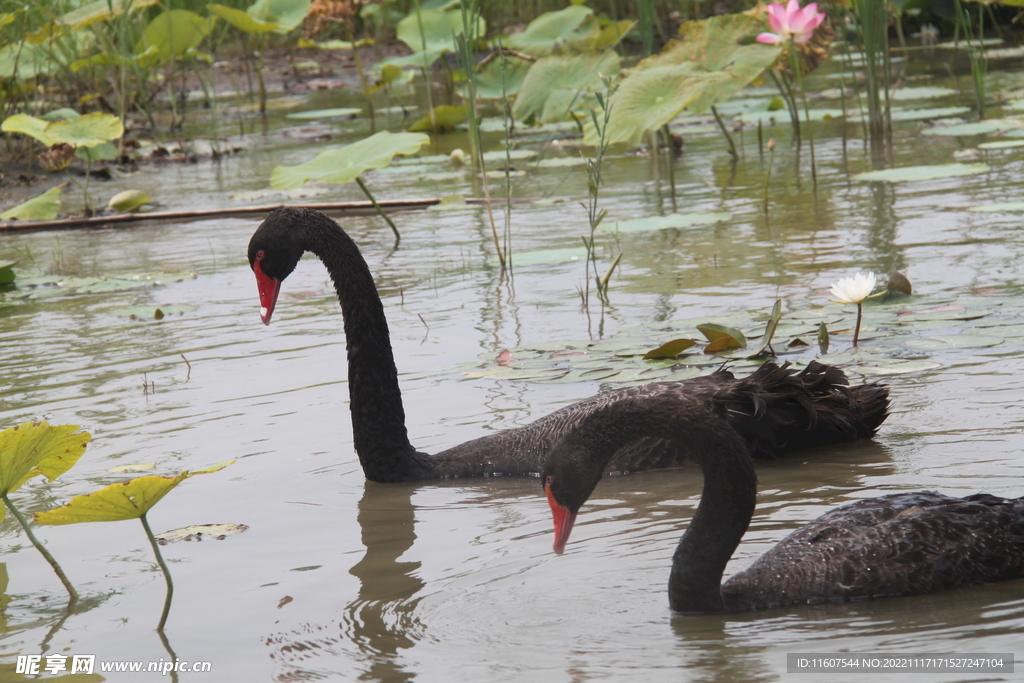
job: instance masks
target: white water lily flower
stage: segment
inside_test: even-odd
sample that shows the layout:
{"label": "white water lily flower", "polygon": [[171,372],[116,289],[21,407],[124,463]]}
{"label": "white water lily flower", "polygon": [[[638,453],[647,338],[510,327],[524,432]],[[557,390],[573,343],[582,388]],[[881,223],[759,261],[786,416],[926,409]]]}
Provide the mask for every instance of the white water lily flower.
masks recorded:
{"label": "white water lily flower", "polygon": [[857,273],[854,277],[841,279],[831,286],[832,302],[843,304],[860,304],[869,297],[876,284],[876,279],[874,273]]}

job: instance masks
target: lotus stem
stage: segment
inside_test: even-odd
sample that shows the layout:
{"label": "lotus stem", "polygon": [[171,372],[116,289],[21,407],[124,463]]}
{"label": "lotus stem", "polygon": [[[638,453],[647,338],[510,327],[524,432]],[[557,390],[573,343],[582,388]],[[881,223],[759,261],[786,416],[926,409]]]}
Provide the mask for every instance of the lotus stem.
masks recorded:
{"label": "lotus stem", "polygon": [[167,593],[163,610],[156,630],[162,633],[168,617],[173,595],[173,584],[169,569],[166,564],[159,549],[159,545],[149,525],[146,514],[141,514],[140,519],[147,536],[150,542],[158,563],[165,577],[167,588]]}
{"label": "lotus stem", "polygon": [[3,493],[0,497],[7,508],[19,522],[34,547],[42,554],[64,586],[69,595],[68,612],[72,611],[79,600],[79,596],[62,569],[55,559],[36,537],[21,512],[12,504],[7,494]]}
{"label": "lotus stem", "polygon": [[796,45],[795,40],[792,36],[790,39],[790,54],[792,66],[802,100],[805,116],[807,123],[807,134],[809,143],[811,166],[813,193],[817,196],[817,183],[815,149],[812,126],[810,118],[808,102],[802,80],[802,71]]}
{"label": "lotus stem", "polygon": [[379,205],[367,186],[360,176],[356,176],[356,180],[362,190],[378,213],[381,215],[391,228],[396,238],[395,247],[397,247],[400,241],[400,234],[395,224]]}
{"label": "lotus stem", "polygon": [[774,138],[770,138],[768,143],[769,155],[769,160],[765,175],[764,188],[764,203],[763,207],[766,215],[768,214],[769,194],[769,185],[774,158],[774,154],[776,145]]}
{"label": "lotus stem", "polygon": [[857,318],[855,328],[855,333],[853,341],[853,346],[856,347],[858,346],[859,336],[859,332],[862,320],[862,303],[858,302],[857,305]]}
{"label": "lotus stem", "polygon": [[729,146],[729,152],[734,161],[738,160],[738,155],[734,141],[731,135],[728,131],[722,119],[715,106],[712,106],[711,109],[716,121],[727,141]]}

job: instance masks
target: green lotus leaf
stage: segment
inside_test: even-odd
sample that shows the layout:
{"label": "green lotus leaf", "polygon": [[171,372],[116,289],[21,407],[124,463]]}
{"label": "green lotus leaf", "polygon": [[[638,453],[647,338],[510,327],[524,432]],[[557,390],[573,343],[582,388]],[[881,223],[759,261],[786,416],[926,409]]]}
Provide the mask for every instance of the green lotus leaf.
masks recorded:
{"label": "green lotus leaf", "polygon": [[77,433],[79,425],[60,425],[50,426],[46,421],[34,422],[27,422],[0,432],[0,492],[7,494],[17,489],[31,477],[42,475],[52,481],[72,467],[82,455],[91,438],[88,432]]}
{"label": "green lotus leaf", "polygon": [[363,109],[357,108],[334,108],[330,109],[312,110],[291,113],[286,115],[286,118],[295,119],[316,119],[342,117],[352,117],[361,113]]}
{"label": "green lotus leaf", "polygon": [[9,261],[0,261],[0,285],[6,285],[15,281],[16,275],[12,267],[17,262]]}
{"label": "green lotus leaf", "polygon": [[1009,126],[1004,123],[992,122],[975,122],[973,123],[965,123],[948,126],[941,126],[927,129],[923,131],[923,134],[931,136],[968,136],[983,135],[1014,127]]}
{"label": "green lotus leaf", "polygon": [[706,225],[731,220],[731,214],[727,212],[719,212],[699,213],[695,212],[686,214],[671,214],[667,216],[655,216],[623,221],[617,221],[606,219],[599,227],[603,230],[622,233],[679,228],[685,228],[698,225]]}
{"label": "green lotus leaf", "polygon": [[30,136],[47,146],[51,146],[59,142],[52,138],[46,131],[49,122],[45,119],[19,113],[6,118],[0,125],[0,131],[25,134]]}
{"label": "green lotus leaf", "polygon": [[254,4],[247,8],[246,12],[255,20],[263,22],[275,22],[281,26],[285,32],[289,31],[299,26],[305,18],[309,10],[310,0],[257,0]]}
{"label": "green lotus leaf", "polygon": [[218,4],[209,4],[207,7],[209,11],[225,20],[236,28],[248,34],[257,34],[273,32],[286,32],[288,28],[275,20],[259,20],[244,11]]}
{"label": "green lotus leaf", "polygon": [[960,176],[973,175],[987,172],[990,167],[986,164],[968,164],[955,163],[951,164],[943,164],[894,168],[877,171],[865,172],[852,176],[852,180],[871,181],[904,182],[928,180]]}
{"label": "green lotus leaf", "polygon": [[[477,98],[486,99],[496,99],[500,100],[517,93],[526,75],[532,66],[532,62],[512,56],[504,58],[500,55],[496,58],[491,60],[478,71],[475,77]],[[464,90],[464,97],[469,95]]]}
{"label": "green lotus leaf", "polygon": [[[454,36],[463,34],[464,30],[461,12],[421,9],[419,13],[414,10],[400,21],[396,28],[396,37],[415,52],[441,49],[455,52]],[[476,36],[483,36],[486,32],[486,21],[478,15],[476,30]],[[420,29],[422,21],[422,34]]]}
{"label": "green lotus leaf", "polygon": [[109,141],[104,143],[90,147],[80,147],[75,152],[75,156],[88,161],[113,160],[117,158],[118,154],[118,146]]}
{"label": "green lotus leaf", "polygon": [[765,352],[769,347],[778,327],[782,316],[781,305],[781,299],[778,299],[775,303],[760,344],[756,350],[747,358],[756,358]]}
{"label": "green lotus leaf", "polygon": [[124,134],[124,125],[118,117],[108,113],[94,112],[80,117],[71,121],[57,121],[48,124],[44,132],[48,136],[57,142],[65,143],[75,147],[93,147],[106,142],[119,139]]}
{"label": "green lotus leaf", "polygon": [[51,220],[55,218],[59,209],[61,193],[61,188],[57,186],[50,189],[42,194],[12,208],[0,214],[0,219],[14,219],[40,221]]}
{"label": "green lotus leaf", "polygon": [[466,120],[468,113],[468,105],[441,105],[436,107],[423,117],[409,126],[408,131],[413,132],[423,131],[438,132],[450,130],[460,123]]}
{"label": "green lotus leaf", "polygon": [[520,266],[560,263],[586,260],[587,252],[584,247],[575,247],[573,248],[551,249],[530,252],[512,253],[511,258],[515,266]]}
{"label": "green lotus leaf", "polygon": [[[61,16],[57,21],[67,27],[73,32],[92,24],[119,16],[123,12],[125,2],[110,2],[106,0],[93,0]],[[131,0],[129,7],[129,12],[153,6],[159,4],[159,0]]]}
{"label": "green lotus leaf", "polygon": [[668,342],[644,354],[643,359],[645,360],[667,358],[674,358],[684,351],[697,344],[696,340],[687,338],[680,338]]}
{"label": "green lotus leaf", "polygon": [[[685,108],[693,113],[704,113],[756,79],[777,60],[781,50],[780,46],[746,42],[748,38],[763,30],[762,21],[748,14],[733,14],[685,24],[680,28],[681,40],[671,42],[660,54],[644,60],[625,78],[611,99],[611,114],[607,133],[609,141],[638,143],[645,131],[659,129]],[[592,124],[587,128],[586,138],[591,145],[597,140]]]}
{"label": "green lotus leaf", "polygon": [[278,166],[273,170],[270,181],[271,185],[278,189],[292,189],[300,186],[308,180],[315,179],[334,184],[348,183],[367,170],[386,167],[396,154],[410,155],[415,153],[425,144],[429,142],[429,136],[421,133],[393,133],[382,131],[374,135],[346,146],[327,150],[317,155],[313,160],[297,166]]}
{"label": "green lotus leaf", "polygon": [[584,100],[580,93],[597,89],[602,86],[601,75],[608,76],[618,73],[620,69],[620,59],[617,53],[611,50],[604,52],[589,52],[577,55],[564,55],[544,57],[535,62],[526,74],[518,90],[512,113],[514,118],[521,121],[532,118],[544,122],[563,121],[573,109],[584,107]]}
{"label": "green lotus leaf", "polygon": [[906,110],[894,108],[891,113],[891,120],[898,121],[927,120],[957,116],[970,112],[972,108],[964,106]]}
{"label": "green lotus leaf", "polygon": [[978,149],[983,150],[997,150],[1024,147],[1024,140],[1005,140],[1003,141],[998,141],[982,143],[978,145]]}
{"label": "green lotus leaf", "polygon": [[154,537],[162,544],[180,541],[202,540],[204,537],[222,540],[228,536],[234,535],[243,532],[249,528],[247,525],[234,523],[224,523],[220,524],[210,524],[192,525],[158,534]]}
{"label": "green lotus leaf", "polygon": [[589,49],[598,50],[613,47],[619,43],[627,33],[633,29],[637,22],[633,20],[626,19],[614,23],[610,23],[602,29]]}
{"label": "green lotus leaf", "polygon": [[451,46],[443,46],[422,51],[400,57],[394,57],[383,61],[378,64],[381,68],[388,66],[396,66],[400,68],[412,67],[415,68],[428,68],[432,65],[446,52],[455,52]]}
{"label": "green lotus leaf", "polygon": [[544,13],[532,21],[523,32],[511,35],[503,41],[504,46],[537,57],[542,57],[557,51],[563,51],[584,45],[592,45],[600,35],[600,31],[591,9],[582,5],[571,5],[561,10]]}
{"label": "green lotus leaf", "polygon": [[191,476],[218,471],[233,461],[191,471],[186,471],[172,477],[150,475],[111,485],[87,495],[75,496],[64,506],[35,514],[35,521],[41,524],[60,525],[87,522],[116,521],[139,518],[144,515],[178,484]]}
{"label": "green lotus leaf", "polygon": [[135,47],[136,54],[143,54],[150,48],[156,48],[155,56],[158,64],[166,64],[195,48],[203,41],[215,24],[216,17],[202,17],[188,10],[172,9],[157,15],[146,27],[141,38]]}
{"label": "green lotus leaf", "polygon": [[714,342],[724,339],[728,340],[724,348],[741,348],[747,345],[744,335],[738,330],[734,328],[712,323],[705,323],[696,327],[710,342]]}

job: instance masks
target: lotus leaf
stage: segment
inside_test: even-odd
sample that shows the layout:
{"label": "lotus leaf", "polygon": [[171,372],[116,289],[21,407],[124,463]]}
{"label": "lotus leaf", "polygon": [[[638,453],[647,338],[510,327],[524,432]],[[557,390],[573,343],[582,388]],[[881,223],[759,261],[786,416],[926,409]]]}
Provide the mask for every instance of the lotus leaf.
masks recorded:
{"label": "lotus leaf", "polygon": [[734,328],[712,323],[705,323],[696,327],[712,343],[725,339],[723,348],[733,348],[746,347],[746,340],[743,334],[739,330]]}
{"label": "lotus leaf", "polygon": [[454,50],[449,47],[437,47],[400,57],[396,57],[390,58],[379,63],[379,67],[396,66],[400,68],[412,67],[417,68],[426,68],[430,66],[435,62],[446,52],[453,52]]}
{"label": "lotus leaf", "polygon": [[[415,52],[435,50],[455,51],[454,36],[463,34],[464,29],[461,12],[452,12],[436,10],[422,9],[418,12],[413,11],[399,22],[396,28],[396,37]],[[477,17],[476,36],[482,36],[486,31],[486,21],[481,17]],[[420,29],[422,21],[422,34]]]}
{"label": "lotus leaf", "polygon": [[1014,127],[1005,124],[1001,124],[997,122],[974,122],[931,128],[922,132],[926,135],[947,136],[966,136],[983,135]]}
{"label": "lotus leaf", "polygon": [[126,190],[115,195],[108,201],[108,208],[121,212],[131,212],[152,200],[147,194],[137,190]]}
{"label": "lotus leaf", "polygon": [[39,76],[50,75],[59,68],[61,63],[55,57],[54,53],[46,47],[25,41],[10,41],[0,47],[0,78],[16,78],[20,80],[27,80]]}
{"label": "lotus leaf", "polygon": [[87,495],[75,496],[64,506],[35,514],[35,521],[41,524],[60,525],[87,522],[116,521],[139,518],[145,514],[180,482],[192,476],[217,471],[234,461],[191,471],[185,471],[173,477],[157,476],[153,475],[140,477],[127,482],[116,483]]}
{"label": "lotus leaf", "polygon": [[453,129],[458,124],[466,120],[468,113],[468,105],[459,105],[455,106],[445,105],[439,105],[423,117],[409,126],[408,131],[413,132],[423,131],[440,132]]}
{"label": "lotus leaf", "polygon": [[599,229],[623,233],[674,228],[684,228],[699,225],[705,225],[729,220],[732,214],[725,212],[673,214],[666,216],[655,216],[624,221],[615,221],[607,220],[602,223]]}
{"label": "lotus leaf", "polygon": [[57,121],[48,124],[44,132],[49,137],[57,142],[62,142],[75,147],[93,147],[108,141],[119,139],[124,134],[124,126],[118,117],[108,113],[94,112],[80,117],[71,121]]}
{"label": "lotus leaf", "polygon": [[305,18],[310,6],[310,0],[258,0],[245,11],[257,21],[268,22],[274,22],[280,25],[285,31],[289,31],[299,26]]}
{"label": "lotus leaf", "polygon": [[510,36],[504,40],[504,46],[538,57],[542,57],[558,51],[593,45],[601,33],[593,16],[593,10],[582,5],[572,5],[561,10],[542,14],[531,22],[523,32]]}
{"label": "lotus leaf", "polygon": [[544,57],[532,65],[519,88],[512,113],[517,120],[528,120],[532,118],[544,122],[563,121],[572,109],[584,106],[579,91],[588,91],[602,87],[601,77],[617,74],[620,68],[619,55],[613,51],[602,52],[591,52],[570,56],[565,55]]}
{"label": "lotus leaf", "polygon": [[193,12],[187,10],[173,9],[157,15],[145,28],[143,36],[135,46],[135,52],[139,54],[144,53],[150,48],[156,48],[154,56],[157,64],[166,64],[183,55],[189,50],[195,48],[204,40],[216,21],[215,17],[204,18]]}
{"label": "lotus leaf", "polygon": [[51,146],[59,142],[46,133],[46,129],[49,124],[47,120],[29,115],[25,114],[14,114],[3,121],[0,125],[0,131],[25,134],[30,136],[47,146]]}
{"label": "lotus leaf", "polygon": [[852,180],[871,181],[905,182],[937,179],[951,177],[973,175],[987,172],[990,167],[986,164],[968,164],[954,163],[952,164],[945,164],[905,167],[866,172],[854,175]]}
{"label": "lotus leaf", "polygon": [[415,153],[425,144],[429,142],[429,137],[421,133],[393,133],[382,131],[374,135],[346,146],[327,150],[317,155],[313,160],[297,166],[278,166],[273,170],[270,181],[272,186],[278,189],[293,189],[312,179],[337,184],[350,182],[365,171],[387,166],[396,154],[410,155]]}
{"label": "lotus leaf", "polygon": [[82,455],[92,436],[86,432],[77,433],[79,425],[60,425],[50,426],[46,421],[34,422],[27,422],[0,432],[0,493],[7,494],[17,489],[30,478],[41,475],[52,481],[72,467]]}
{"label": "lotus leaf", "polygon": [[952,107],[936,108],[905,110],[893,109],[891,113],[891,120],[898,121],[927,120],[957,116],[967,113],[971,111],[970,107],[960,106],[954,106]]}
{"label": "lotus leaf", "polygon": [[228,536],[241,533],[248,529],[248,525],[232,523],[225,523],[221,524],[210,524],[194,525],[161,533],[154,535],[161,545],[183,540],[188,541],[201,541],[204,537],[222,540]]}
{"label": "lotus leaf", "polygon": [[477,97],[484,99],[502,99],[517,93],[526,75],[533,63],[513,56],[505,58],[499,56],[480,68],[475,76]]}
{"label": "lotus leaf", "polygon": [[[93,0],[61,16],[57,21],[73,32],[92,24],[119,16],[125,7],[125,2],[110,2],[106,0]],[[129,12],[150,7],[159,4],[159,0],[131,0],[128,8]]]}
{"label": "lotus leaf", "polygon": [[12,267],[17,262],[9,261],[0,261],[0,285],[6,285],[15,281],[16,277],[16,273],[14,272]]}
{"label": "lotus leaf", "polygon": [[314,119],[344,117],[353,117],[361,113],[362,110],[358,108],[334,108],[330,109],[326,109],[295,112],[287,114],[286,117],[292,119]]}
{"label": "lotus leaf", "polygon": [[[645,59],[623,81],[611,99],[611,112],[607,133],[609,141],[638,143],[645,131],[659,129],[685,108],[694,113],[704,113],[714,105],[727,99],[762,75],[778,58],[781,49],[778,45],[744,44],[740,42],[764,29],[762,21],[748,14],[733,14],[685,24],[679,29],[683,40],[671,42],[661,54]],[[593,145],[597,139],[596,131],[588,125],[585,138]]]}
{"label": "lotus leaf", "polygon": [[587,256],[587,250],[583,247],[552,249],[529,252],[517,253],[513,253],[511,257],[513,262],[517,266],[560,263],[585,260]]}
{"label": "lotus leaf", "polygon": [[644,360],[667,358],[674,358],[697,343],[695,340],[687,338],[680,338],[668,342],[644,354]]}
{"label": "lotus leaf", "polygon": [[61,189],[57,185],[44,193],[10,209],[0,215],[0,219],[40,220],[51,220],[56,217],[60,203]]}

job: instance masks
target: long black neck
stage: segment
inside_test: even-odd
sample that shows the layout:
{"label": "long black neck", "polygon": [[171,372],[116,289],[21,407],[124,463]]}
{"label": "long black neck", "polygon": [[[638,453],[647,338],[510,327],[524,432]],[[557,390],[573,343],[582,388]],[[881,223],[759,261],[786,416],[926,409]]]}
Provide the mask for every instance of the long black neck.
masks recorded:
{"label": "long black neck", "polygon": [[756,498],[756,476],[747,443],[726,421],[711,414],[698,401],[679,395],[668,394],[639,401],[623,401],[594,412],[551,454],[549,462],[555,463],[559,452],[575,453],[564,458],[573,472],[586,471],[593,486],[602,470],[618,449],[638,438],[654,436],[674,441],[703,470],[704,482],[700,503],[675,552],[669,583],[670,606],[677,612],[690,613],[724,611],[720,582],[726,566],[752,519]]}
{"label": "long black neck", "polygon": [[306,249],[319,257],[330,274],[342,309],[347,346],[350,405],[353,427],[354,445],[366,477],[377,482],[405,481],[424,478],[423,465],[408,439],[403,405],[384,309],[369,269],[353,240],[332,221],[325,217],[307,224]]}

